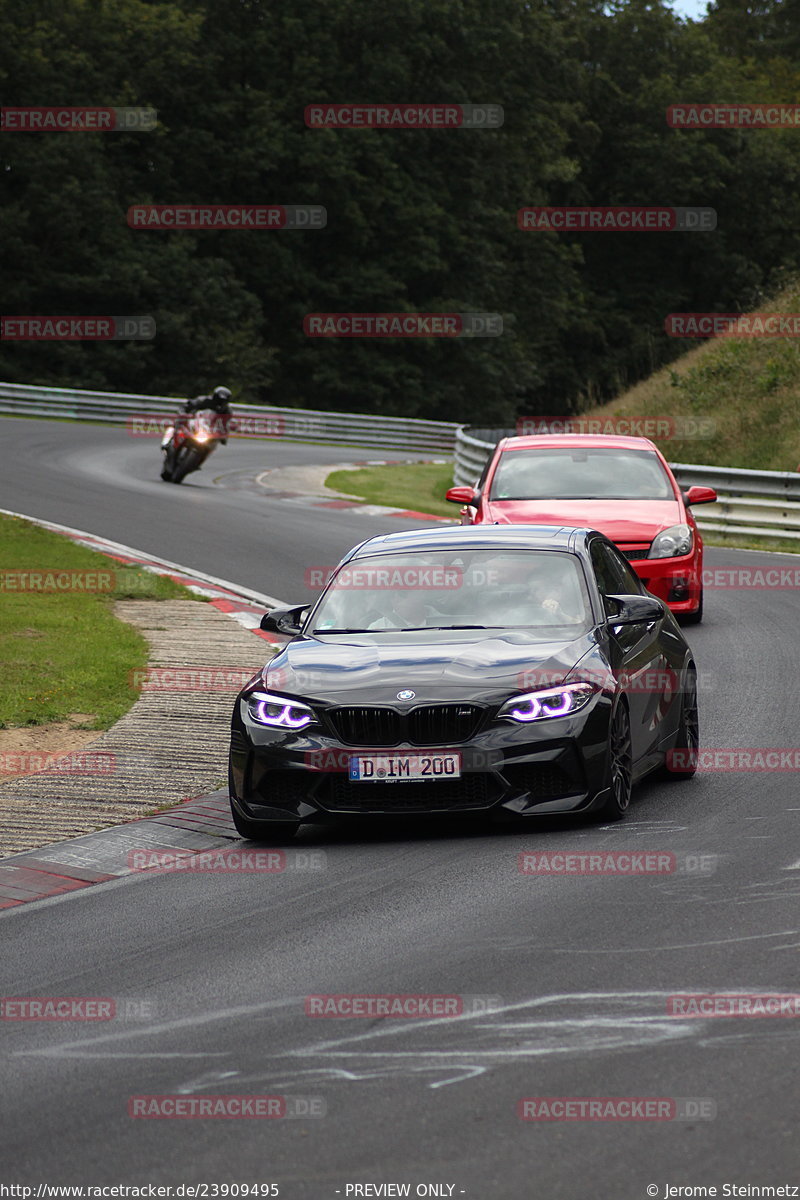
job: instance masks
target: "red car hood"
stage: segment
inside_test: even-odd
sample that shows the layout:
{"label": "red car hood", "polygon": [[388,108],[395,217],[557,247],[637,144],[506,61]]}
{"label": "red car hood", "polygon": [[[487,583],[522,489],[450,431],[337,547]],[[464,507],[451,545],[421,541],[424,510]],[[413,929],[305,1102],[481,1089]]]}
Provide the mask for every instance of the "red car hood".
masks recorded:
{"label": "red car hood", "polygon": [[486,505],[483,523],[536,524],[555,524],[585,528],[596,528],[617,544],[649,542],[661,531],[686,520],[678,500],[583,500],[521,501],[493,501]]}

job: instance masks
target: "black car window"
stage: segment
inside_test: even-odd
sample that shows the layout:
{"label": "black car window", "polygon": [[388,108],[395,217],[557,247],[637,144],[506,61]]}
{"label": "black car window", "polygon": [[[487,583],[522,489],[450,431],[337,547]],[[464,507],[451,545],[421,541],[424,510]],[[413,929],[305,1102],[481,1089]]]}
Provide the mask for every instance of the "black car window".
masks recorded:
{"label": "black car window", "polygon": [[613,565],[614,577],[620,581],[620,586],[614,590],[623,594],[642,594],[644,590],[640,579],[624,557],[615,547],[603,543],[603,548],[607,557]]}
{"label": "black car window", "polygon": [[596,538],[591,545],[591,558],[598,584],[607,614],[611,614],[611,607],[606,602],[606,596],[616,594],[641,594],[642,586],[638,578],[623,557],[613,547]]}
{"label": "black car window", "polygon": [[476,485],[475,491],[482,492],[484,487],[489,470],[494,456],[490,454],[485,463],[479,479]]}

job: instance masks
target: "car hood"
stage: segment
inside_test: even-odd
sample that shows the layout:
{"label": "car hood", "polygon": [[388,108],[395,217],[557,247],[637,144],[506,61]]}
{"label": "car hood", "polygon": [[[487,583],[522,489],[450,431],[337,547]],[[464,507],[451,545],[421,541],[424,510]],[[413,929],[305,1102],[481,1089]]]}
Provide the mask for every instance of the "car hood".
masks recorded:
{"label": "car hood", "polygon": [[584,500],[524,500],[492,501],[487,504],[486,517],[488,521],[503,524],[554,524],[597,529],[616,543],[651,542],[659,532],[687,520],[678,500]]}
{"label": "car hood", "polygon": [[596,643],[593,632],[568,641],[542,641],[523,630],[503,630],[477,638],[472,631],[403,634],[391,633],[301,637],[288,644],[262,671],[262,679],[270,690],[327,702],[395,704],[398,691],[413,690],[413,703],[500,697],[559,682]]}

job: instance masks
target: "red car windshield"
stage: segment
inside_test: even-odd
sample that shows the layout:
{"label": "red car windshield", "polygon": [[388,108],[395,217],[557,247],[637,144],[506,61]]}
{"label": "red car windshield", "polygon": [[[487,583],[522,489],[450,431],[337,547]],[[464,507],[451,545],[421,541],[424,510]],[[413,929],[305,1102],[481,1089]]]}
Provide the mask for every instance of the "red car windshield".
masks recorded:
{"label": "red car windshield", "polygon": [[675,500],[675,495],[670,480],[657,456],[652,451],[607,447],[542,447],[502,452],[491,486],[490,499],[494,501],[517,500],[629,499],[634,500]]}

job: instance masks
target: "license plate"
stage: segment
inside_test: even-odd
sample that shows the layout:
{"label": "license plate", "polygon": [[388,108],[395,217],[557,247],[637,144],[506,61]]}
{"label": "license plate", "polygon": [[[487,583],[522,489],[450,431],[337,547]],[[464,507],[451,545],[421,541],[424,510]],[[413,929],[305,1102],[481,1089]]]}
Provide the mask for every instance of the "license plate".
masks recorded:
{"label": "license plate", "polygon": [[381,783],[451,779],[461,778],[461,753],[434,753],[430,754],[351,756],[349,767],[350,781]]}

